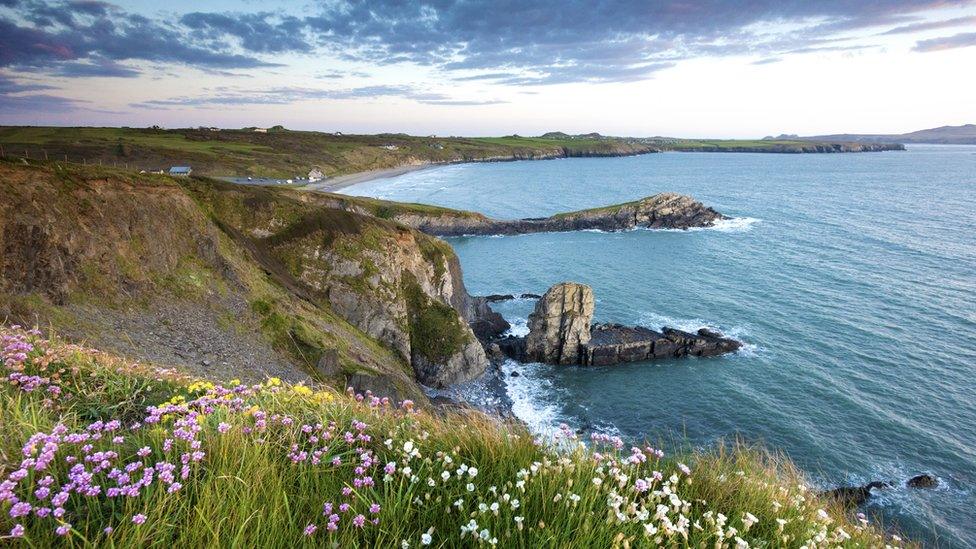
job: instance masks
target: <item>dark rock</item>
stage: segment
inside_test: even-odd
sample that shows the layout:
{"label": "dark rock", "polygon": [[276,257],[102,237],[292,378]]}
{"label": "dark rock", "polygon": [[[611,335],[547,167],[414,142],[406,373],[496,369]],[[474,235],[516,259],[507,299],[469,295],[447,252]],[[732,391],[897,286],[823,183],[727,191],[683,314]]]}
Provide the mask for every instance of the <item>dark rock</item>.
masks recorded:
{"label": "dark rock", "polygon": [[510,377],[520,377],[521,374],[517,371],[512,371],[510,375]]}
{"label": "dark rock", "polygon": [[323,376],[329,378],[337,376],[341,373],[341,366],[339,358],[339,353],[337,349],[327,349],[323,351],[321,356],[316,365],[316,371]]}
{"label": "dark rock", "polygon": [[874,481],[862,486],[852,486],[840,487],[822,492],[820,496],[841,502],[846,507],[856,507],[865,503],[872,495],[871,490],[889,488],[889,484],[878,481]]}
{"label": "dark rock", "polygon": [[660,332],[643,327],[629,327],[616,324],[599,324],[592,328],[590,341],[585,344],[581,364],[597,366],[662,358],[690,356],[714,356],[735,351],[741,347],[741,343],[710,330],[704,329],[695,334],[666,327]]}
{"label": "dark rock", "polygon": [[933,488],[939,485],[938,478],[933,475],[927,473],[914,476],[906,482],[906,486],[913,488]]}
{"label": "dark rock", "polygon": [[402,392],[393,378],[380,374],[374,375],[360,372],[349,376],[347,380],[347,387],[352,387],[355,392],[364,394],[369,390],[374,396],[381,397],[387,397],[396,402],[400,402],[405,398]]}
{"label": "dark rock", "polygon": [[518,297],[521,299],[541,299],[542,296],[538,294],[530,293],[523,293]]}
{"label": "dark rock", "polygon": [[485,300],[490,303],[500,302],[515,299],[515,296],[511,294],[491,294],[483,297]]}

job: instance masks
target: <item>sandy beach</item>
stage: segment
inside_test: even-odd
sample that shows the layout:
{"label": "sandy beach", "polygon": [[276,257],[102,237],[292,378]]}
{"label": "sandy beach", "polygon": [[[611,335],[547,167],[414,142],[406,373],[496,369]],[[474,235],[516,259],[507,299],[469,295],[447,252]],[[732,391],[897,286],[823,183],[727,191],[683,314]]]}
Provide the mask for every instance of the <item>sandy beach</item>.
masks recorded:
{"label": "sandy beach", "polygon": [[301,189],[327,192],[334,192],[347,187],[377,179],[389,178],[420,170],[437,166],[437,164],[425,164],[407,165],[393,168],[373,170],[332,177],[322,181],[306,185]]}

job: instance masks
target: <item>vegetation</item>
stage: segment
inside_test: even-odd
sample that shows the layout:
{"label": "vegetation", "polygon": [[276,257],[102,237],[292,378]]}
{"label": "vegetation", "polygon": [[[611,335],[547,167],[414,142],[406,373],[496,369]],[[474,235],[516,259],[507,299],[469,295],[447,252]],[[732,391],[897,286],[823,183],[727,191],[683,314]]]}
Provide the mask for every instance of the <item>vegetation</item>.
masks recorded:
{"label": "vegetation", "polygon": [[700,140],[661,138],[629,138],[605,137],[594,134],[571,136],[556,131],[541,137],[421,137],[402,134],[348,135],[280,129],[263,134],[249,129],[236,130],[131,128],[0,127],[0,145],[7,156],[116,166],[136,170],[166,169],[174,165],[191,165],[197,174],[213,176],[242,176],[288,178],[304,176],[313,167],[319,167],[326,176],[332,176],[413,164],[556,157],[561,156],[598,156],[635,154],[665,150],[688,151],[750,151],[791,152],[814,151],[824,143],[792,140]]}
{"label": "vegetation", "polygon": [[0,329],[0,431],[0,539],[7,546],[220,547],[448,547],[471,546],[535,547],[623,547],[657,545],[690,547],[874,547],[901,543],[878,532],[862,518],[848,519],[840,508],[817,499],[787,461],[746,446],[669,456],[643,443],[628,449],[620,439],[596,434],[585,446],[568,427],[537,441],[519,425],[502,423],[477,413],[433,414],[365,395],[346,395],[324,388],[284,384],[273,378],[261,384],[220,386],[172,371],[126,362],[110,355],[41,337],[40,333],[12,327]]}

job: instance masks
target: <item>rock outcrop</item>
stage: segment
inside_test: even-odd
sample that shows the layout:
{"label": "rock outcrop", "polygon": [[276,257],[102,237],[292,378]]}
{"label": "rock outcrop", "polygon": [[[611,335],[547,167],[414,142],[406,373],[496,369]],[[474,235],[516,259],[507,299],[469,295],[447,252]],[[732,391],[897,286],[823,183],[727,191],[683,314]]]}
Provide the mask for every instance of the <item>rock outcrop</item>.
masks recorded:
{"label": "rock outcrop", "polygon": [[740,342],[704,328],[692,333],[666,327],[658,331],[643,327],[630,327],[617,324],[591,324],[595,302],[590,286],[565,281],[550,288],[539,300],[528,321],[529,333],[525,338],[510,336],[493,341],[500,351],[516,360],[566,365],[602,366],[620,363],[689,356],[707,357],[733,352],[742,347]]}
{"label": "rock outcrop", "polygon": [[438,212],[423,214],[413,211],[393,214],[392,219],[431,235],[442,236],[485,235],[506,235],[587,230],[618,231],[639,228],[662,229],[687,229],[713,226],[717,221],[725,218],[722,214],[690,197],[674,193],[662,193],[635,201],[616,205],[559,214],[544,218],[530,218],[514,220],[494,220],[478,214],[460,215],[456,211],[449,214]]}
{"label": "rock outcrop", "polygon": [[889,484],[879,481],[874,481],[862,486],[844,486],[821,492],[821,496],[829,499],[836,500],[846,507],[857,507],[864,504],[872,495],[872,490],[890,488]]}
{"label": "rock outcrop", "polygon": [[701,357],[714,356],[736,351],[741,347],[741,343],[704,328],[695,333],[686,332],[671,328],[664,328],[659,332],[643,327],[629,327],[616,324],[601,324],[593,327],[590,341],[584,348],[581,364],[585,365],[598,366],[663,358],[674,358],[686,356],[697,356]]}
{"label": "rock outcrop", "polygon": [[938,486],[939,482],[936,476],[927,473],[914,476],[907,481],[906,485],[911,488],[933,488]]}
{"label": "rock outcrop", "polygon": [[582,284],[565,282],[553,286],[542,296],[528,320],[529,334],[525,340],[525,355],[528,360],[553,364],[580,364],[583,353],[583,348],[590,340],[590,326],[595,306],[592,288]]}

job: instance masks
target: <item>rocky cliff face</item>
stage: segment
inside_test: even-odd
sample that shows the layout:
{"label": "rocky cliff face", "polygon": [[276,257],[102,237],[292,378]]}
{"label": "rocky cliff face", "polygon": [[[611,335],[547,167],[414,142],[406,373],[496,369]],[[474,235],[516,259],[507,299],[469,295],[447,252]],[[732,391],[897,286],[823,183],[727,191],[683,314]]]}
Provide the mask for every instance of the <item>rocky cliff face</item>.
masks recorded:
{"label": "rocky cliff face", "polygon": [[213,215],[232,228],[238,239],[247,242],[270,270],[275,270],[308,292],[311,299],[327,304],[340,316],[395,351],[410,364],[418,380],[427,385],[439,387],[472,379],[483,373],[488,363],[481,345],[469,324],[480,326],[501,320],[466,293],[457,257],[447,243],[394,222],[363,213],[353,207],[334,210],[330,198],[276,192],[270,189],[209,182],[190,185],[197,197],[212,206]]}
{"label": "rocky cliff face", "polygon": [[552,364],[580,364],[584,346],[590,341],[590,326],[595,306],[593,292],[589,286],[577,283],[565,282],[553,286],[540,298],[528,320],[529,334],[525,340],[525,355],[527,360]]}

